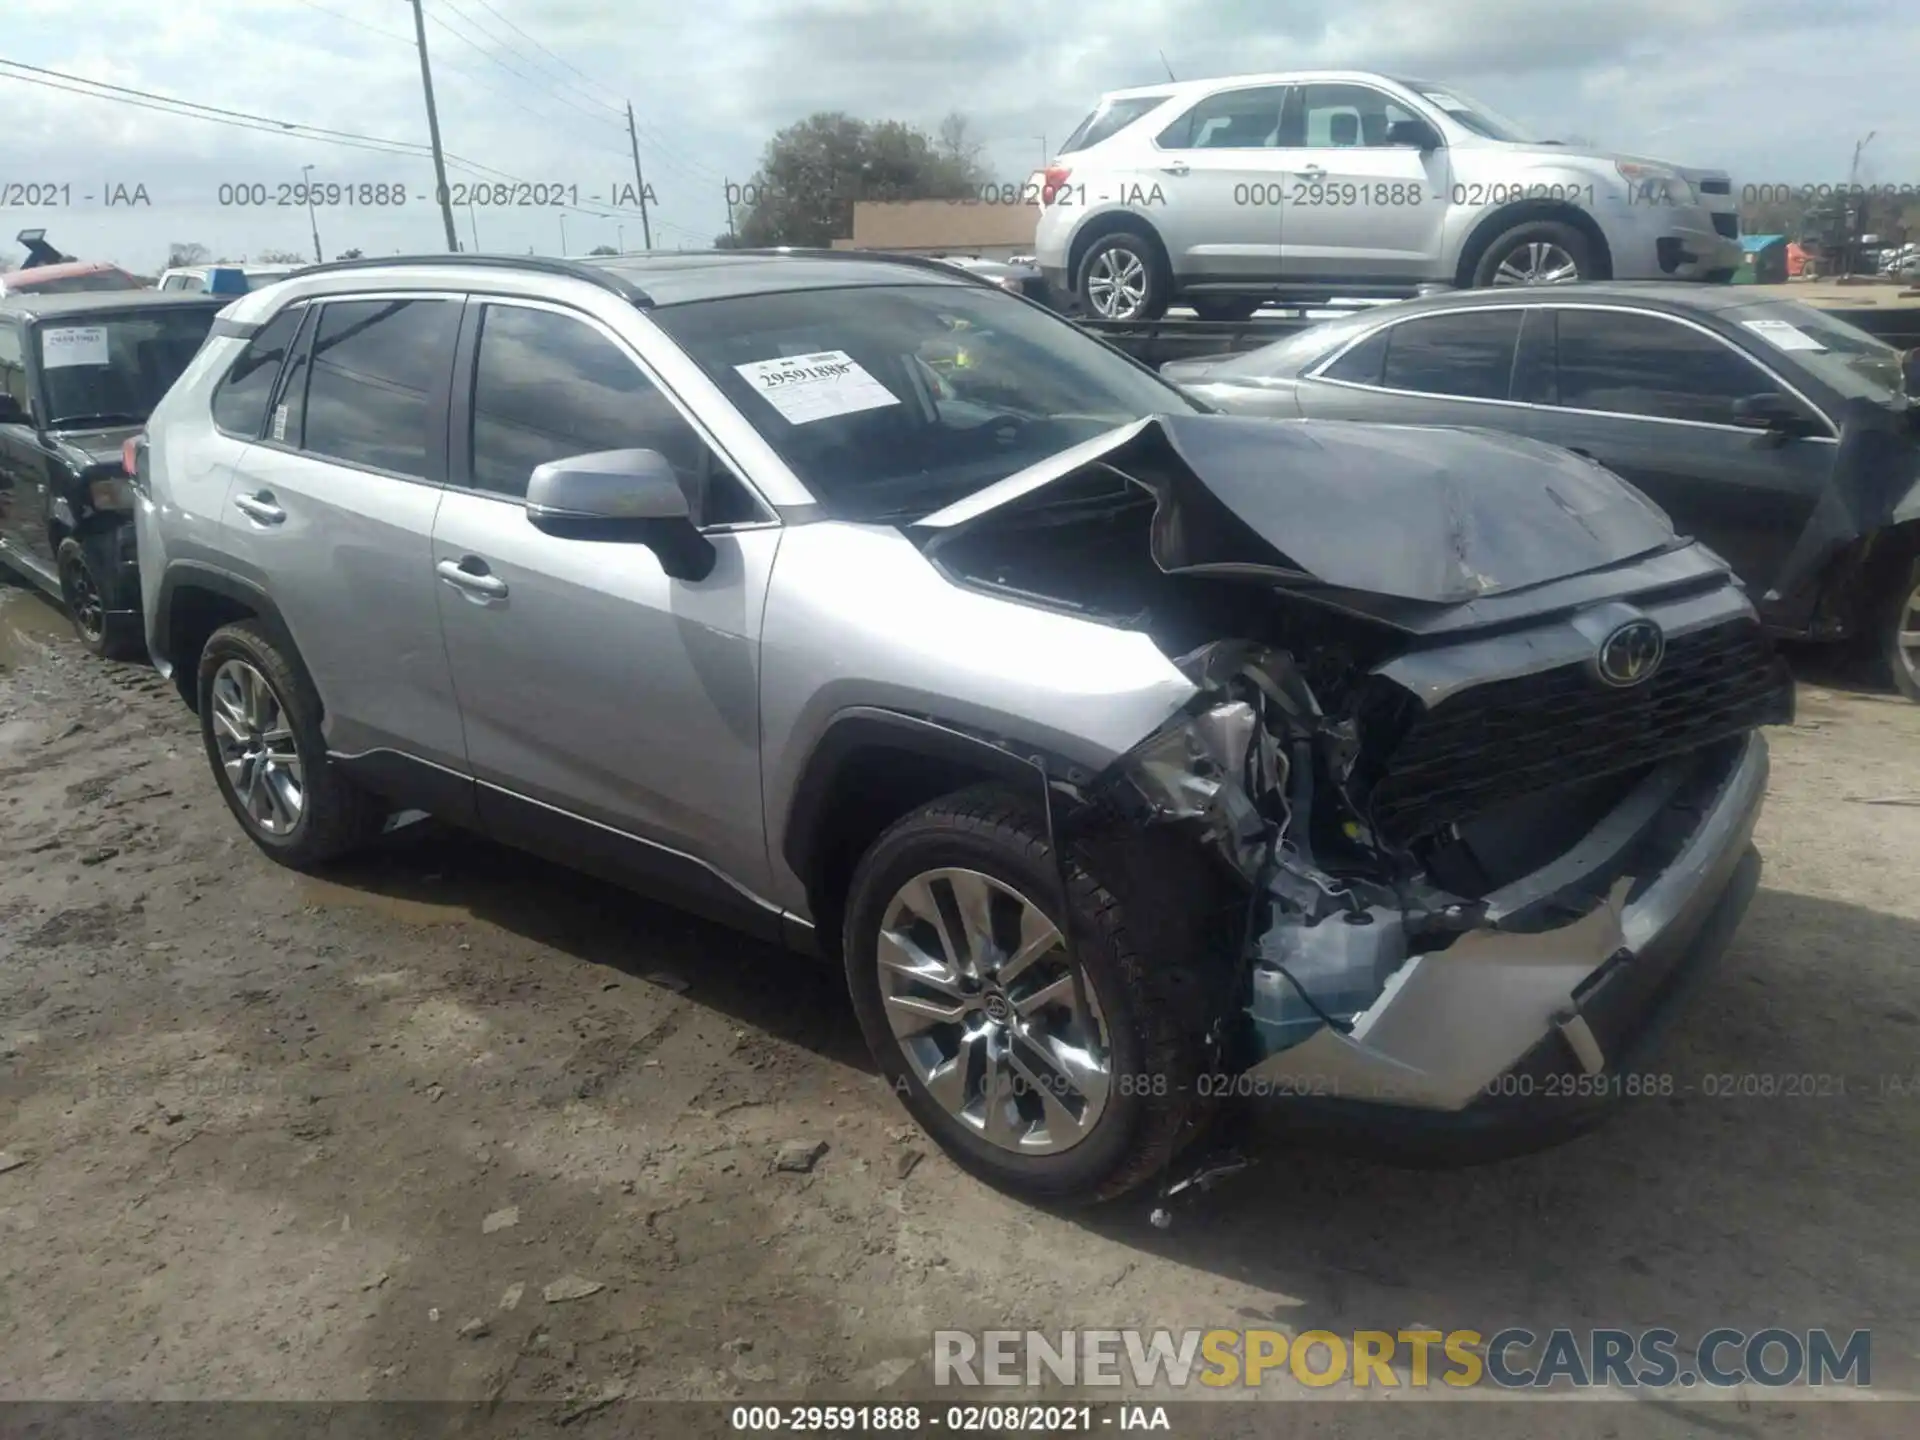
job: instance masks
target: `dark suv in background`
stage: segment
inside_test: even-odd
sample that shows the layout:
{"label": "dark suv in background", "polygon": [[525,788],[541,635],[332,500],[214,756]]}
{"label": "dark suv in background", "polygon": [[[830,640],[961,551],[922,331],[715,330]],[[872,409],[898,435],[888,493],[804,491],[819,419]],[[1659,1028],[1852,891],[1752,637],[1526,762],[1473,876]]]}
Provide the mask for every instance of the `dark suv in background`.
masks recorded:
{"label": "dark suv in background", "polygon": [[0,561],[64,602],[81,639],[94,654],[129,659],[144,654],[137,568],[131,525],[132,497],[122,451],[204,342],[224,297],[121,291],[0,297]]}

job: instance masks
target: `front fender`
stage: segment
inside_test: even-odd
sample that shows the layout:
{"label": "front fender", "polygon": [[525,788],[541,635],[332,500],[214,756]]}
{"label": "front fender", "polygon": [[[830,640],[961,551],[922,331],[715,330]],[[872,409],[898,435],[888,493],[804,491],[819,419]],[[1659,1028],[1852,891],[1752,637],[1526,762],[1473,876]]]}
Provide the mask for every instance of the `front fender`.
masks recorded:
{"label": "front fender", "polygon": [[[1011,749],[1010,754],[1041,753],[1089,776],[1135,745],[1193,697],[1195,687],[1145,635],[997,597],[952,583],[896,528],[833,523],[793,526],[784,537],[767,598],[762,655],[763,800],[768,835],[785,837],[801,780],[829,729],[848,714],[876,710],[916,718]],[[777,902],[797,910],[806,904],[804,883],[787,864],[776,839],[772,859]]]}

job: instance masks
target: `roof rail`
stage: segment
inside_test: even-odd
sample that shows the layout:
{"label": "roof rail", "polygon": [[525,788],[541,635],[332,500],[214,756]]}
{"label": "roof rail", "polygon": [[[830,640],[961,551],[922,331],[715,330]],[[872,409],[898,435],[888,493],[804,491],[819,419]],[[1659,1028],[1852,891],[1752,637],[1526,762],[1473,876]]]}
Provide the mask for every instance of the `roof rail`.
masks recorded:
{"label": "roof rail", "polygon": [[296,273],[303,279],[312,275],[408,265],[426,265],[519,270],[582,280],[613,293],[640,308],[650,308],[654,302],[645,292],[621,276],[601,266],[558,258],[526,255],[456,252],[450,253],[375,257],[341,260],[303,267]]}
{"label": "roof rail", "polygon": [[1000,288],[995,282],[963,267],[950,264],[939,258],[920,255],[876,250],[793,247],[776,247],[717,251],[716,254],[741,254],[772,257],[791,256],[802,258],[845,259],[892,263],[931,271],[949,278],[958,278],[990,288]]}

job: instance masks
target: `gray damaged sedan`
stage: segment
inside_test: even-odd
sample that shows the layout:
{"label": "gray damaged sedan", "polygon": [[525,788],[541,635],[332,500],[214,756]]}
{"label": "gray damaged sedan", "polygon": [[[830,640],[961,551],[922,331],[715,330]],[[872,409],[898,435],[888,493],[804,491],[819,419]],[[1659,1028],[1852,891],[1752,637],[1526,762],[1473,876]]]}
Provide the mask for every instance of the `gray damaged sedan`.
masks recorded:
{"label": "gray damaged sedan", "polygon": [[1762,726],[1791,717],[1792,686],[1726,565],[1601,467],[1535,441],[1448,430],[1217,416],[1052,314],[951,268],[860,256],[732,253],[576,265],[480,256],[324,266],[238,301],[158,415],[135,470],[149,646],[199,711],[214,778],[248,836],[281,864],[317,865],[414,807],[632,882],[764,936],[839,959],[879,1069],[926,1131],[973,1173],[1033,1198],[1100,1200],[1163,1177],[1228,1099],[1261,1096],[1351,1134],[1401,1135],[1459,1157],[1530,1144],[1586,1123],[1635,1086],[1638,1048],[1734,931],[1760,873],[1751,839],[1768,777]]}

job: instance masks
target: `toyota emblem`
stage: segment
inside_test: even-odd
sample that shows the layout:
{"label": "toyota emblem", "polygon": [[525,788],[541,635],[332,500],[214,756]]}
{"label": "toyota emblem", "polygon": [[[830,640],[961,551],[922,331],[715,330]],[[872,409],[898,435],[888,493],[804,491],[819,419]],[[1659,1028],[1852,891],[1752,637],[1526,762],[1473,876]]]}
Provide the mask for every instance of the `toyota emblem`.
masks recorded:
{"label": "toyota emblem", "polygon": [[1664,636],[1659,626],[1649,619],[1639,618],[1622,624],[1613,630],[1600,645],[1596,657],[1596,667],[1600,679],[1609,686],[1623,689],[1643,683],[1658,670],[1664,655]]}

